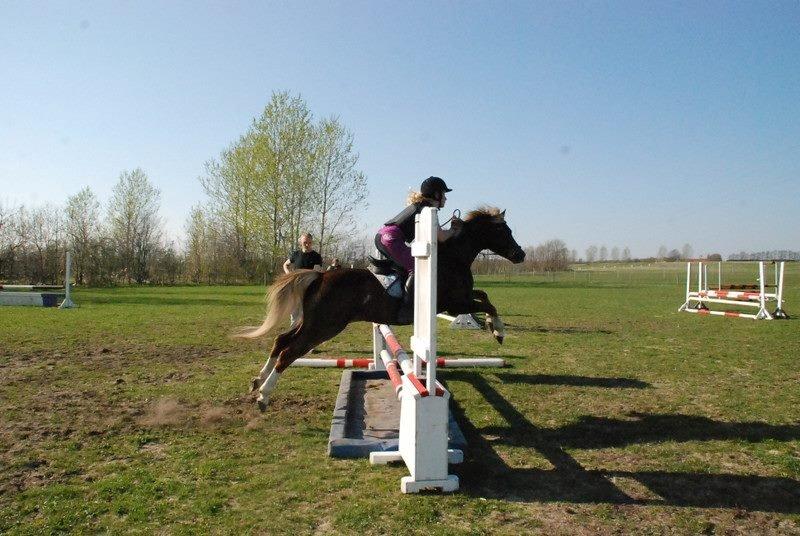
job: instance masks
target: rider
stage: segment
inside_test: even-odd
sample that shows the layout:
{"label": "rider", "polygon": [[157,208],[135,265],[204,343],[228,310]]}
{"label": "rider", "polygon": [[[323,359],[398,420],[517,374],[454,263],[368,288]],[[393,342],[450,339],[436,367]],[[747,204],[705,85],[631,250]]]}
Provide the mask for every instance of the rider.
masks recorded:
{"label": "rider", "polygon": [[[404,306],[413,302],[412,295],[414,262],[409,245],[415,238],[415,216],[421,212],[424,207],[444,208],[446,200],[446,193],[451,191],[442,178],[431,176],[423,181],[419,192],[412,192],[408,199],[408,206],[395,216],[386,222],[378,232],[376,238],[391,258],[408,272],[405,288]],[[450,230],[444,230],[439,227],[437,238],[439,242],[443,242],[455,234],[459,226],[457,219],[453,218]],[[407,313],[406,307],[400,311]]]}

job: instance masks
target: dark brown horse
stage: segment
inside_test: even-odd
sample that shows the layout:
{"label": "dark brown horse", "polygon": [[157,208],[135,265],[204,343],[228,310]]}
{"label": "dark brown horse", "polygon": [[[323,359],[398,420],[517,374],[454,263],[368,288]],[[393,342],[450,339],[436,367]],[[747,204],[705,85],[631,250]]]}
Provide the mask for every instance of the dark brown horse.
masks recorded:
{"label": "dark brown horse", "polygon": [[[266,319],[261,326],[239,333],[238,337],[253,338],[267,334],[291,313],[300,318],[291,328],[276,337],[269,359],[253,382],[253,388],[260,391],[258,402],[262,410],[266,408],[268,398],[282,372],[296,359],[306,354],[313,348],[337,335],[351,322],[360,321],[390,324],[396,323],[401,300],[389,296],[371,272],[365,269],[341,269],[327,272],[300,270],[280,276],[270,288],[268,297],[269,307]],[[505,213],[493,208],[474,210],[464,218],[460,231],[445,242],[439,244],[438,255],[437,311],[454,315],[479,312],[486,314],[488,328],[499,342],[503,340],[504,328],[496,310],[485,292],[473,289],[473,278],[470,268],[477,255],[484,250],[489,250],[515,263],[523,262],[526,254],[515,241],[505,219]]]}

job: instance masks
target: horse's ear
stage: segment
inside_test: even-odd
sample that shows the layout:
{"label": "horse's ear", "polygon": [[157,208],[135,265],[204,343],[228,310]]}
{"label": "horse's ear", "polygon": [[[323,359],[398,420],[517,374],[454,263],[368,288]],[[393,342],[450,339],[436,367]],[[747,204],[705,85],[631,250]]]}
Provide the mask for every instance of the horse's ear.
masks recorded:
{"label": "horse's ear", "polygon": [[505,218],[506,210],[504,210],[500,213],[500,217],[504,220]]}

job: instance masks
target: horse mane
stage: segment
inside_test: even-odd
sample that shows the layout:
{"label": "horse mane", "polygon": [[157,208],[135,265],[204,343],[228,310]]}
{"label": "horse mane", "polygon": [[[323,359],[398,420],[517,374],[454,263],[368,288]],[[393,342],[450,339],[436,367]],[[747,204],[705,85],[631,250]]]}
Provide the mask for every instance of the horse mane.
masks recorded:
{"label": "horse mane", "polygon": [[492,219],[499,223],[505,221],[503,211],[496,207],[490,206],[482,206],[471,211],[464,217],[464,221],[467,222],[480,219]]}

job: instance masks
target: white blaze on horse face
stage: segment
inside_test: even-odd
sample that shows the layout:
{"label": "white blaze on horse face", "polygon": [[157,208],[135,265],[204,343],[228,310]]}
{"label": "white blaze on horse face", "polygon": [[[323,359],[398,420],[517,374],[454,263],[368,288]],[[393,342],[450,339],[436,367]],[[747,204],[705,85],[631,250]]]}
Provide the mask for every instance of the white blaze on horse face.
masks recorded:
{"label": "white blaze on horse face", "polygon": [[274,389],[281,374],[273,369],[267,378],[263,383],[259,389],[260,396],[259,396],[258,400],[264,404],[266,404],[268,400],[270,394]]}

